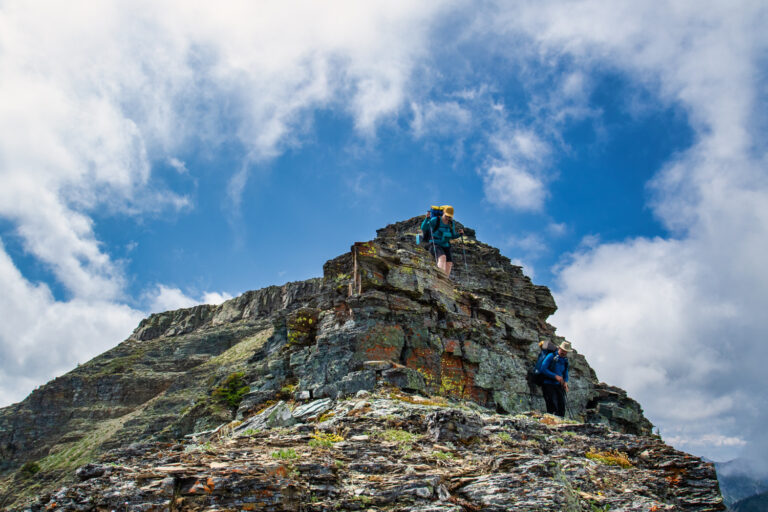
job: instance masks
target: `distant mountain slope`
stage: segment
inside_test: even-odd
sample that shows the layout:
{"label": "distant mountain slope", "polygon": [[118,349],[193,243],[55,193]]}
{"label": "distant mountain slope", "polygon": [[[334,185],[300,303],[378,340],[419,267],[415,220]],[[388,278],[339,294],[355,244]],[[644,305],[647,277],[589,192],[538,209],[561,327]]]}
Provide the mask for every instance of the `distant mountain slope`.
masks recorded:
{"label": "distant mountain slope", "polygon": [[768,511],[768,492],[764,492],[764,493],[741,500],[732,505],[729,509],[734,512],[764,512]]}
{"label": "distant mountain slope", "polygon": [[[722,463],[715,463],[718,478],[725,505],[731,507],[736,503],[750,497],[763,493],[768,492],[768,476],[753,463],[744,459],[737,459]],[[768,511],[768,507],[764,510]]]}

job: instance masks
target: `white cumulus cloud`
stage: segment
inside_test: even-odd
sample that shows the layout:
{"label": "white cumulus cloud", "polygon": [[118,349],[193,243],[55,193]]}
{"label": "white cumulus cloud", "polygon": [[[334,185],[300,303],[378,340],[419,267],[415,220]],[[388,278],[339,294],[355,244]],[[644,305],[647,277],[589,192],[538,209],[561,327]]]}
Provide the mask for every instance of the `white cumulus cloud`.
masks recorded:
{"label": "white cumulus cloud", "polygon": [[[768,42],[763,27],[768,18],[764,2],[601,2],[588,0],[576,2],[544,2],[511,7],[501,4],[489,24],[502,34],[526,33],[544,55],[569,55],[583,71],[611,65],[670,105],[682,105],[696,134],[693,146],[659,169],[651,185],[653,212],[672,233],[670,237],[584,245],[559,268],[558,312],[553,321],[586,354],[602,379],[625,387],[642,402],[651,418],[685,448],[714,457],[732,457],[740,442],[714,443],[709,447],[682,439],[745,439],[752,453],[765,453],[765,434],[756,427],[767,422],[765,396],[754,391],[768,386],[760,361],[768,356],[763,312],[768,305],[768,274],[762,261],[768,247],[768,184],[765,173],[764,130],[759,130],[762,98],[757,69]],[[580,91],[576,78],[565,85],[567,90]]]}

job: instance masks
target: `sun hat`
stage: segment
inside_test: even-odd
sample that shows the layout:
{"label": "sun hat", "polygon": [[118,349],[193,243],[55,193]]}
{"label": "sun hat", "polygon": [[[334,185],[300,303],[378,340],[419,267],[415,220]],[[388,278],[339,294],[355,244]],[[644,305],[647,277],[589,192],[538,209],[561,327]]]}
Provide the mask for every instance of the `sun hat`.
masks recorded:
{"label": "sun hat", "polygon": [[559,349],[561,349],[565,351],[566,352],[570,352],[572,349],[571,343],[567,341],[564,341],[561,345],[560,343]]}
{"label": "sun hat", "polygon": [[445,206],[442,206],[443,211],[443,215],[450,216],[448,217],[453,217],[454,215],[454,210],[453,206],[447,205],[443,205]]}

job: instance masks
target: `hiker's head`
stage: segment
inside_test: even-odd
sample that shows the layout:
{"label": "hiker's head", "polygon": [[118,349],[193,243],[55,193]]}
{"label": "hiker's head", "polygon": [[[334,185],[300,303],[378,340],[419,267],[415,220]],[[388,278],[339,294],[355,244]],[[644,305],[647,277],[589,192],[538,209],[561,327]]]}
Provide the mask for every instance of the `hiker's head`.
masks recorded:
{"label": "hiker's head", "polygon": [[454,219],[453,218],[454,214],[454,209],[451,205],[446,205],[442,207],[443,213],[442,217],[445,222],[449,222]]}
{"label": "hiker's head", "polygon": [[558,356],[559,354],[562,358],[563,357],[567,356],[570,351],[572,350],[571,343],[567,341],[564,341],[558,348]]}

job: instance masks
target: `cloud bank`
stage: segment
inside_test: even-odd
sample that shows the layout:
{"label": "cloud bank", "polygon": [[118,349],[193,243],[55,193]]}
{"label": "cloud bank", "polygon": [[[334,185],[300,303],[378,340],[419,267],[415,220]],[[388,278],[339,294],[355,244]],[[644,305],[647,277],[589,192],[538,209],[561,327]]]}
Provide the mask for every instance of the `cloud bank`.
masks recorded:
{"label": "cloud bank", "polygon": [[[242,172],[234,176],[229,186],[233,201],[237,201],[246,182],[249,166],[275,156],[308,129],[306,112],[334,104],[351,115],[360,134],[372,137],[378,125],[401,106],[414,62],[424,50],[430,19],[443,5],[437,2],[421,6],[406,2],[335,2],[333,6],[304,1],[299,4],[232,2],[222,7],[203,2],[140,2],[128,5],[85,2],[5,2],[0,9],[0,217],[10,221],[25,253],[48,269],[67,295],[57,300],[46,285],[29,282],[18,270],[3,247],[0,251],[0,289],[9,290],[2,308],[3,318],[13,319],[0,330],[0,349],[5,357],[0,382],[4,404],[22,398],[33,386],[122,340],[143,314],[125,294],[127,279],[122,262],[116,260],[98,238],[94,228],[93,212],[140,218],[195,207],[186,196],[176,194],[156,176],[154,166],[165,163],[180,173],[190,172],[177,155],[192,142],[214,147],[224,143],[238,143],[246,156]],[[196,300],[174,287],[161,284],[145,293],[142,309],[153,310],[224,300],[228,294],[211,292]]]}
{"label": "cloud bank", "polygon": [[697,2],[609,3],[586,1],[565,4],[550,2],[522,7],[498,17],[498,30],[518,30],[530,35],[545,54],[569,54],[583,70],[608,65],[620,70],[670,104],[684,105],[696,134],[694,145],[661,168],[650,185],[653,211],[670,232],[669,238],[637,238],[618,243],[600,243],[575,251],[559,268],[558,313],[553,322],[589,357],[602,379],[628,389],[645,407],[650,416],[679,447],[716,458],[734,454],[733,448],[749,444],[750,453],[768,453],[765,434],[755,434],[766,421],[766,397],[754,391],[768,386],[768,377],[759,368],[768,355],[763,312],[768,305],[768,275],[761,260],[768,249],[768,180],[766,176],[764,130],[759,130],[758,105],[763,101],[757,71],[768,42],[763,30],[767,11],[761,2]]}

